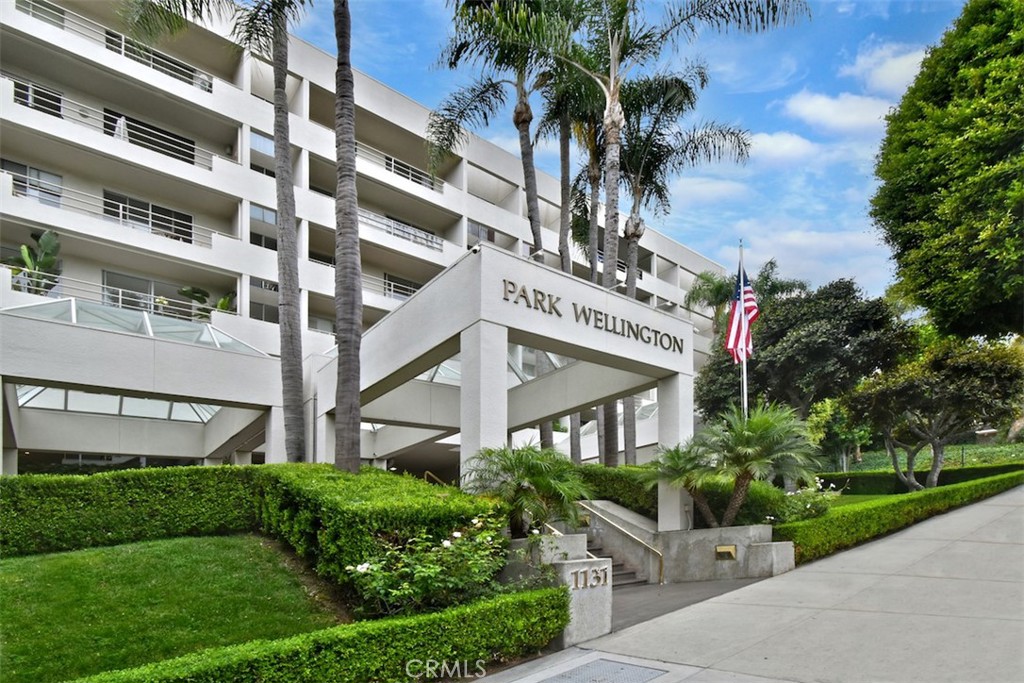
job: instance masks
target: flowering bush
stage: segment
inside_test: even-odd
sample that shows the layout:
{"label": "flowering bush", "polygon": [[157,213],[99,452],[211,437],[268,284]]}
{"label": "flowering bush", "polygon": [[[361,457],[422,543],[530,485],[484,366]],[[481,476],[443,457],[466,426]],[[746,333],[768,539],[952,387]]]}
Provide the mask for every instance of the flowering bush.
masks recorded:
{"label": "flowering bush", "polygon": [[468,526],[452,531],[448,537],[440,539],[424,533],[402,542],[391,541],[383,542],[379,553],[360,564],[345,566],[360,604],[355,610],[363,618],[434,611],[453,605],[469,602],[496,592],[494,579],[505,563],[507,540],[502,532],[504,520],[493,515],[473,518]]}
{"label": "flowering bush", "polygon": [[825,489],[823,479],[815,477],[813,486],[801,488],[794,492],[789,492],[781,499],[781,503],[775,515],[766,515],[765,521],[772,524],[792,522],[819,517],[827,513],[831,508],[832,504],[839,494],[832,483]]}

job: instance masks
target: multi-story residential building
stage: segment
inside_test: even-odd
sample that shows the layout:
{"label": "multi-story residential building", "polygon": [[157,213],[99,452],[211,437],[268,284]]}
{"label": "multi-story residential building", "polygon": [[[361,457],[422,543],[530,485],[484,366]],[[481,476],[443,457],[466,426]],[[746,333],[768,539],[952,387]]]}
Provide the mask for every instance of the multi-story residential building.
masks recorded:
{"label": "multi-story residential building", "polygon": [[[0,242],[7,259],[48,229],[60,234],[60,275],[52,280],[36,280],[15,268],[0,270],[4,472],[57,462],[242,462],[281,459],[275,236],[271,66],[229,41],[229,26],[198,26],[154,48],[125,37],[113,3],[84,0],[12,0],[0,2]],[[519,159],[476,135],[435,176],[428,172],[424,136],[428,109],[366,76],[356,72],[357,169],[365,328],[373,326],[482,242],[520,258],[533,252]],[[316,373],[331,359],[334,276],[334,58],[293,37],[288,90],[300,254],[301,315],[304,329],[311,441],[319,458],[329,457],[318,439]],[[664,235],[648,229],[640,243],[638,303],[694,324],[693,359],[698,367],[710,344],[710,319],[681,306],[696,273],[721,267]],[[396,439],[390,452],[378,432],[387,421],[368,425],[363,456],[384,464],[415,469],[450,467],[458,435],[439,429],[418,440]],[[545,264],[557,268],[558,181],[538,174]],[[536,374],[534,349],[514,344],[509,351],[510,382],[525,382]],[[458,385],[461,361],[456,354],[420,376],[420,381]],[[574,274],[586,277],[586,256],[577,248],[573,255]],[[584,428],[586,450],[595,452],[593,425]],[[650,399],[641,406],[641,419],[657,415]],[[551,355],[555,367],[572,359]]]}

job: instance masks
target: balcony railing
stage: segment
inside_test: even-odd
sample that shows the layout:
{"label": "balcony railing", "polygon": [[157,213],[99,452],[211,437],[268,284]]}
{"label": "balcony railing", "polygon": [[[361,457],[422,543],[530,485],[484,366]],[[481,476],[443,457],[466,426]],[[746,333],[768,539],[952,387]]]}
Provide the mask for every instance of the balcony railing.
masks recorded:
{"label": "balcony railing", "polygon": [[233,237],[212,229],[180,220],[134,206],[129,206],[59,185],[31,178],[26,175],[4,171],[13,178],[13,196],[34,198],[41,204],[96,217],[133,229],[206,248],[211,248],[214,233],[226,237]]}
{"label": "balcony railing", "polygon": [[390,172],[423,186],[438,192],[443,192],[444,182],[428,173],[382,152],[372,147],[356,142],[356,155],[383,167]]}
{"label": "balcony railing", "polygon": [[213,92],[213,76],[178,59],[144,45],[99,23],[44,0],[16,0],[17,9],[40,20],[85,38],[110,50],[183,82],[188,83],[205,92]]}
{"label": "balcony railing", "polygon": [[[2,265],[12,271],[12,290],[52,298],[73,298],[118,308],[143,311],[169,317],[191,320],[209,318],[210,308],[189,300],[177,299],[80,280],[62,275],[55,275],[34,271],[30,271],[7,265]],[[176,290],[181,286],[168,283],[155,283]],[[235,311],[217,309],[221,312],[236,315]]]}
{"label": "balcony railing", "polygon": [[[211,171],[215,153],[197,145],[191,140],[163,130],[152,124],[108,111],[102,111],[71,99],[19,76],[3,73],[0,78],[14,82],[15,103],[103,133],[112,137],[206,169]],[[44,93],[47,97],[43,99],[34,93]]]}
{"label": "balcony railing", "polygon": [[401,222],[364,209],[359,209],[359,219],[361,224],[426,247],[438,251],[443,251],[443,240],[435,235],[420,229]]}
{"label": "balcony railing", "polygon": [[404,301],[414,294],[419,288],[391,281],[386,279],[368,275],[362,275],[363,290],[383,295],[386,297]]}

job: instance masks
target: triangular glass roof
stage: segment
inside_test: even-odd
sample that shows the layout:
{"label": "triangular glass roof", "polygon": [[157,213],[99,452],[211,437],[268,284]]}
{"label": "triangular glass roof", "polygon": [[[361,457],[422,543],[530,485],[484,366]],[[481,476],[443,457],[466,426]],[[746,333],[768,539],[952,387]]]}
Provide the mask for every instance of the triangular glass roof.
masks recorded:
{"label": "triangular glass roof", "polygon": [[16,388],[18,404],[20,408],[28,408],[166,420],[182,422],[206,423],[220,410],[220,406],[160,399],[81,391],[70,389],[18,384]]}
{"label": "triangular glass roof", "polygon": [[263,352],[214,327],[208,322],[164,316],[141,310],[113,307],[93,302],[71,298],[4,309],[4,314],[48,320],[62,321],[86,327],[134,334],[258,356],[267,356]]}

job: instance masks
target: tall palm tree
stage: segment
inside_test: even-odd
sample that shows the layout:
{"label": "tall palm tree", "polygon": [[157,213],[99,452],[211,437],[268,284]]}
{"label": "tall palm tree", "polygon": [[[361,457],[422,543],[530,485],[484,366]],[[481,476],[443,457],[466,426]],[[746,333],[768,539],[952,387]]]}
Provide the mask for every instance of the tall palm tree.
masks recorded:
{"label": "tall palm tree", "polygon": [[713,334],[716,338],[724,326],[725,312],[729,303],[734,296],[735,284],[732,277],[711,271],[703,271],[695,276],[694,281],[684,299],[684,306],[691,311],[698,306],[712,309],[712,328]]}
{"label": "tall palm tree", "polygon": [[[695,503],[711,527],[731,525],[745,500],[751,481],[770,479],[780,475],[797,479],[812,480],[817,464],[816,449],[808,438],[805,425],[790,407],[762,404],[751,409],[749,417],[745,419],[742,409],[735,405],[685,445],[666,450],[659,457],[652,469],[651,479],[664,481],[687,490],[693,495]],[[713,477],[723,477],[733,482],[733,490],[720,522],[715,518],[701,492],[701,485]]]}
{"label": "tall palm tree", "polygon": [[361,405],[360,400],[360,355],[362,335],[362,302],[361,269],[356,178],[355,122],[354,80],[351,62],[351,16],[348,0],[334,0],[334,15],[337,56],[335,80],[335,145],[337,180],[335,206],[336,233],[335,240],[335,300],[336,340],[338,347],[338,371],[335,414],[335,466],[339,469],[356,472],[360,464]]}
{"label": "tall palm tree", "polygon": [[257,53],[271,56],[274,86],[274,164],[276,192],[277,262],[278,267],[280,360],[286,458],[291,461],[306,460],[301,311],[301,295],[298,277],[298,244],[289,124],[289,110],[286,86],[288,73],[288,23],[300,15],[307,0],[253,0],[237,6],[228,0],[134,0],[121,9],[132,33],[147,41],[185,29],[185,20],[218,15],[234,16],[233,37],[240,45]]}

